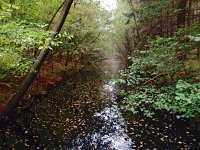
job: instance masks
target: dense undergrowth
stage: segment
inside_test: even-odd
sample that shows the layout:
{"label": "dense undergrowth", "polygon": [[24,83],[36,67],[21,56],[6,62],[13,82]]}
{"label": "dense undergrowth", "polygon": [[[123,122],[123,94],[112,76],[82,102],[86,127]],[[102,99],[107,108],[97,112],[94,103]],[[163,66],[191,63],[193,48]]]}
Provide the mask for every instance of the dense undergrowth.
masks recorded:
{"label": "dense undergrowth", "polygon": [[53,18],[57,10],[59,14],[59,8],[63,2],[55,0],[51,1],[46,0],[42,1],[37,1],[33,0],[27,1],[22,0],[10,1],[0,0],[0,76],[0,112],[9,100],[16,92],[29,71],[31,71],[32,66],[41,50],[47,47],[51,50],[49,55],[28,92],[24,98],[27,99],[32,95],[41,93],[46,91],[47,87],[60,81],[61,81],[65,74],[71,74],[83,71],[94,71],[99,65],[99,60],[103,55],[102,49],[99,48],[99,33],[103,30],[99,28],[103,21],[100,17],[100,13],[99,4],[91,0],[87,1],[82,1],[79,3],[75,2],[72,7],[68,19],[63,28],[61,33],[52,41],[48,38],[51,33],[51,28],[58,18],[58,14]]}
{"label": "dense undergrowth", "polygon": [[199,46],[198,42],[200,25],[198,24],[189,29],[181,29],[172,37],[167,38],[161,37],[157,37],[148,41],[147,48],[146,50],[136,50],[130,58],[133,64],[126,70],[121,73],[125,80],[123,84],[127,86],[128,91],[122,91],[125,96],[122,108],[125,110],[131,111],[133,113],[143,112],[146,116],[151,117],[156,113],[156,110],[166,111],[170,113],[175,114],[177,118],[192,118],[199,117],[200,111],[200,78],[199,74],[200,64],[198,56]]}

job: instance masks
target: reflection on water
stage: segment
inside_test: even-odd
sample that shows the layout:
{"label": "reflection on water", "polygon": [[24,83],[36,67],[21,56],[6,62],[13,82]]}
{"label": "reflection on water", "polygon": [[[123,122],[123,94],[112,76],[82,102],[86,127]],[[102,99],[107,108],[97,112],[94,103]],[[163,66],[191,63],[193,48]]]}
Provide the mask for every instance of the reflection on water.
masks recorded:
{"label": "reflection on water", "polygon": [[21,115],[14,118],[12,123],[8,123],[1,132],[4,137],[0,142],[2,149],[21,149],[19,150],[28,149],[67,149],[69,150],[84,149],[88,150],[93,149],[106,149],[127,150],[131,149],[131,140],[126,134],[124,120],[115,101],[115,83],[105,81],[101,76],[97,75],[80,74],[78,76],[70,78],[65,82],[57,86],[51,90],[47,97],[41,100],[39,100],[28,110],[24,111]]}
{"label": "reflection on water", "polygon": [[30,109],[26,110],[19,115],[14,116],[11,121],[5,124],[0,124],[0,149],[6,150],[10,150],[14,149],[19,150],[25,150],[34,149],[32,150],[43,149],[50,150],[54,149],[81,150],[110,150],[153,149],[157,150],[162,149],[177,150],[175,149],[194,150],[200,149],[200,141],[199,132],[193,132],[191,131],[197,127],[187,121],[181,120],[177,120],[170,116],[165,114],[151,118],[146,118],[141,115],[134,118],[128,114],[122,114],[125,118],[124,120],[121,113],[119,110],[115,97],[116,89],[114,81],[107,81],[99,75],[81,74],[80,75],[69,78],[64,82],[53,89],[50,92],[45,98],[37,100]]}
{"label": "reflection on water", "polygon": [[93,149],[100,149],[104,150],[108,149],[115,150],[131,150],[131,140],[125,132],[125,125],[124,120],[117,105],[115,97],[115,82],[108,82],[110,83],[104,85],[103,87],[104,92],[103,93],[104,97],[106,100],[105,108],[99,112],[95,112],[94,116],[102,121],[102,123],[100,127],[98,132],[90,134],[84,137],[78,136],[74,143],[73,148],[74,150],[77,149],[86,149],[84,148]]}

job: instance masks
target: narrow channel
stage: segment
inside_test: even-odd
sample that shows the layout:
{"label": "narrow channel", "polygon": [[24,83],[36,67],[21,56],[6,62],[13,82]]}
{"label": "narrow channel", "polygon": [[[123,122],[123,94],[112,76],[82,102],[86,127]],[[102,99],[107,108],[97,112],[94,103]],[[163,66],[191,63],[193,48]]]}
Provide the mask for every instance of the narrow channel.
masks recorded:
{"label": "narrow channel", "polygon": [[116,101],[116,95],[117,89],[114,80],[110,77],[117,72],[118,72],[121,67],[120,61],[115,59],[107,59],[102,62],[101,71],[93,73],[89,72],[79,72],[75,75],[66,77],[65,81],[53,87],[46,96],[36,99],[32,106],[28,110],[24,111],[22,116],[13,118],[13,122],[6,125],[3,132],[4,138],[2,142],[5,149],[12,149],[13,146],[16,149],[45,149],[49,150],[54,149],[60,149],[75,150],[79,149],[84,150],[96,149],[107,150],[107,149],[114,150],[132,150],[131,140],[125,131],[126,129],[124,118],[123,118]]}
{"label": "narrow channel", "polygon": [[84,137],[78,136],[74,143],[73,148],[73,150],[80,149],[99,149],[104,150],[108,149],[115,150],[131,150],[131,140],[125,132],[125,123],[121,113],[118,107],[116,100],[115,94],[116,86],[114,81],[109,82],[103,86],[103,96],[105,99],[106,103],[105,108],[99,112],[97,112],[93,115],[98,119],[102,120],[102,123],[99,129],[99,132],[93,133],[88,135]]}
{"label": "narrow channel", "polygon": [[[36,99],[32,106],[14,118],[7,124],[1,125],[0,132],[1,139],[0,140],[1,148],[6,150],[8,149],[25,150],[29,149],[40,150],[64,149],[69,150],[112,150],[153,149],[167,149],[171,150],[176,149],[199,149],[200,145],[199,128],[195,127],[195,124],[184,120],[179,120],[175,119],[168,114],[162,114],[153,118],[146,118],[141,114],[135,117],[135,116],[127,114],[122,114],[120,111],[116,98],[118,88],[115,81],[111,76],[120,70],[121,66],[121,61],[114,59],[108,59],[103,62],[102,67],[102,72],[80,72],[72,76],[68,76],[65,81],[53,87],[46,96]],[[191,129],[196,129],[195,131]]]}

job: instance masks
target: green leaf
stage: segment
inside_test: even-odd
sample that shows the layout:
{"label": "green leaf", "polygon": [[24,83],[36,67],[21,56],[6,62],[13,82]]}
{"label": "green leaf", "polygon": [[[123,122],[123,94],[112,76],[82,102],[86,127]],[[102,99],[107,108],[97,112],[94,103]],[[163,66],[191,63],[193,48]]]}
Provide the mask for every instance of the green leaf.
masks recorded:
{"label": "green leaf", "polygon": [[40,50],[44,49],[44,46],[39,46],[38,50],[39,49]]}

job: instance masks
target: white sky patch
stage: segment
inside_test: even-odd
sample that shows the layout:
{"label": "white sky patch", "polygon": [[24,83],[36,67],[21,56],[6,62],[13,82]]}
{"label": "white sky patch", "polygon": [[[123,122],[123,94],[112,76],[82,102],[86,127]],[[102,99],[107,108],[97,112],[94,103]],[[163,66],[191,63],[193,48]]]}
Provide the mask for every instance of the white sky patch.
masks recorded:
{"label": "white sky patch", "polygon": [[117,0],[100,0],[102,7],[103,7],[108,10],[112,10],[116,8],[117,6]]}

